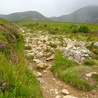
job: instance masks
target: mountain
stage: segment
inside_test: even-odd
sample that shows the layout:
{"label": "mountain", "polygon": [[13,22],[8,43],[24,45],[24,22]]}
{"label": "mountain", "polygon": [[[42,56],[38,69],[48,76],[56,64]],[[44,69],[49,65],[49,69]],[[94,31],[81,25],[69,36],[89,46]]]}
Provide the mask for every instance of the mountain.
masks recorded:
{"label": "mountain", "polygon": [[0,17],[7,20],[11,21],[24,20],[47,20],[49,18],[47,18],[38,12],[36,11],[28,11],[26,12],[22,12],[14,13],[7,15],[1,15],[0,13]]}
{"label": "mountain", "polygon": [[7,15],[1,15],[0,13],[0,17],[7,20],[11,21],[24,20],[50,20],[64,22],[75,22],[90,23],[98,23],[98,6],[88,6],[81,8],[70,14],[61,16],[59,17],[54,17],[48,18],[36,11],[32,11],[22,12],[14,13]]}
{"label": "mountain", "polygon": [[69,22],[77,22],[90,23],[98,23],[98,6],[86,6],[88,7],[84,7],[79,9],[72,13],[68,15],[64,15],[59,17],[52,17],[49,19],[56,21]]}

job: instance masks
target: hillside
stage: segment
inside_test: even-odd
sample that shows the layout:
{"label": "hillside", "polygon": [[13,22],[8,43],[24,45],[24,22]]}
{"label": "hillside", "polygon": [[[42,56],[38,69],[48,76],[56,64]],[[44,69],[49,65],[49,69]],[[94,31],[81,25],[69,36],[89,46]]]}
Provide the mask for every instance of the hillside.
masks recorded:
{"label": "hillside", "polygon": [[0,15],[1,18],[11,21],[24,20],[47,20],[47,18],[38,12],[36,11],[29,11],[25,12],[14,13],[7,15]]}
{"label": "hillside", "polygon": [[76,22],[89,23],[98,23],[98,6],[86,6],[88,7],[84,7],[79,9],[72,13],[68,15],[64,15],[59,17],[51,17],[52,20],[66,22]]}
{"label": "hillside", "polygon": [[31,71],[28,69],[27,64],[25,60],[24,51],[24,40],[22,36],[21,36],[19,31],[17,31],[17,27],[9,22],[10,21],[3,20],[5,19],[0,19],[0,98],[32,98],[42,98],[42,94],[39,86],[38,81],[35,76],[36,75],[33,75]]}
{"label": "hillside", "polygon": [[97,11],[98,7],[98,6],[86,6],[88,7],[84,7],[79,9],[72,13],[67,15],[63,15],[59,17],[52,17],[50,18],[46,17],[40,13],[36,11],[32,11],[22,12],[14,13],[7,15],[1,15],[0,13],[0,17],[7,20],[11,21],[24,20],[50,20],[64,22],[75,22],[90,23],[98,23],[98,9]]}

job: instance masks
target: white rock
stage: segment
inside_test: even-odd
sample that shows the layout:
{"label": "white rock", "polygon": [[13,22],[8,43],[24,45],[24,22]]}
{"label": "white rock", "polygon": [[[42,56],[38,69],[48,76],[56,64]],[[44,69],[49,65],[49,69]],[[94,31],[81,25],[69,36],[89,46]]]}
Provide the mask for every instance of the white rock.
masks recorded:
{"label": "white rock", "polygon": [[85,75],[89,78],[94,74],[97,74],[97,72],[92,72]]}
{"label": "white rock", "polygon": [[58,89],[55,89],[55,93],[56,95],[59,94]]}
{"label": "white rock", "polygon": [[52,56],[46,59],[46,61],[48,61],[53,60],[55,56],[53,54]]}
{"label": "white rock", "polygon": [[98,47],[98,42],[94,43],[95,44],[93,45]]}
{"label": "white rock", "polygon": [[44,83],[44,80],[42,78],[38,78],[38,80],[40,83]]}
{"label": "white rock", "polygon": [[78,97],[70,96],[72,95],[67,95],[62,98],[76,98]]}
{"label": "white rock", "polygon": [[34,74],[38,77],[42,77],[42,73],[38,72],[35,72],[34,70]]}
{"label": "white rock", "polygon": [[60,97],[62,96],[58,95],[54,98],[62,98]]}
{"label": "white rock", "polygon": [[38,59],[33,59],[33,61],[37,64],[41,63],[43,62]]}
{"label": "white rock", "polygon": [[39,58],[43,57],[43,53],[41,52],[37,54],[36,57]]}
{"label": "white rock", "polygon": [[65,89],[63,89],[62,92],[63,94],[68,95],[69,95],[69,91]]}
{"label": "white rock", "polygon": [[35,66],[37,66],[43,69],[46,68],[47,68],[47,67],[46,63],[40,63]]}

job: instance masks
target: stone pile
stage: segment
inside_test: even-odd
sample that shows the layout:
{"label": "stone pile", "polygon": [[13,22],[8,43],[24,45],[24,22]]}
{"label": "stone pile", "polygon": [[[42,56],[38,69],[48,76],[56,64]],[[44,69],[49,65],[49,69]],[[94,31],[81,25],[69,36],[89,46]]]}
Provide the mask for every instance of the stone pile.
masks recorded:
{"label": "stone pile", "polygon": [[90,58],[89,53],[91,52],[84,46],[86,45],[82,42],[76,42],[74,43],[70,44],[72,43],[68,44],[63,53],[63,56],[68,58],[68,59],[76,61],[76,62],[81,64],[86,58]]}

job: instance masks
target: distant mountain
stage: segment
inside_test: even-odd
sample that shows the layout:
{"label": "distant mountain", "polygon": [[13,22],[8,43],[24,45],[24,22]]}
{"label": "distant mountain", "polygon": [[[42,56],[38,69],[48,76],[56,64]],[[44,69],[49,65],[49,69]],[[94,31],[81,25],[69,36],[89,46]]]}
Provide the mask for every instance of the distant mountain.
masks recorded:
{"label": "distant mountain", "polygon": [[49,18],[47,18],[38,12],[36,11],[28,11],[26,12],[22,12],[14,13],[7,15],[0,15],[1,18],[11,21],[24,20],[45,20]]}
{"label": "distant mountain", "polygon": [[88,7],[84,7],[79,9],[72,13],[68,15],[64,15],[59,17],[52,17],[49,19],[56,21],[69,22],[77,22],[90,23],[98,23],[98,6],[86,6]]}
{"label": "distant mountain", "polygon": [[61,16],[59,17],[54,17],[48,18],[36,11],[32,11],[22,12],[14,13],[7,15],[1,15],[0,13],[0,17],[7,20],[11,21],[24,20],[50,20],[64,22],[76,22],[91,23],[98,23],[98,6],[89,6],[81,8],[70,14]]}

